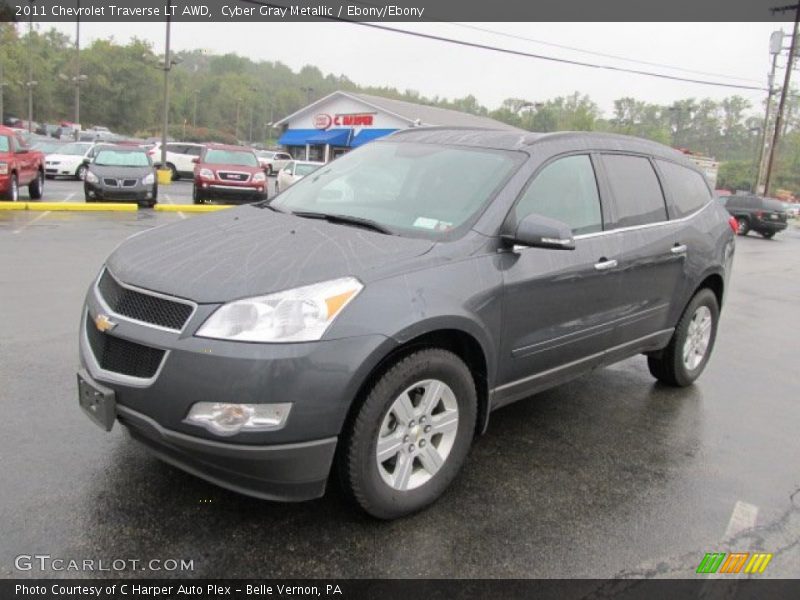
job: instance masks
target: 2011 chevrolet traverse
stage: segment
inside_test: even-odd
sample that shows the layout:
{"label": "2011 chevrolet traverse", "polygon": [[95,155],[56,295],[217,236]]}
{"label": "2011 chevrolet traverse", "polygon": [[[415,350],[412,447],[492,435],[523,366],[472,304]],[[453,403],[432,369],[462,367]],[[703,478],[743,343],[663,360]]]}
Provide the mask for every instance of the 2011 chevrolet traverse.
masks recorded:
{"label": "2011 chevrolet traverse", "polygon": [[636,138],[584,133],[535,134],[464,129],[417,128],[373,142],[319,169],[274,199],[162,227],[131,238],[113,252],[89,290],[81,324],[79,402],[93,419],[109,431],[117,419],[163,460],[229,489],[266,499],[303,500],[321,496],[334,469],[349,493],[366,512],[383,519],[403,516],[432,503],[458,474],[475,435],[485,431],[491,411],[592,369],[644,353],[653,376],[669,385],[688,386],[701,374],[711,355],[734,249],[735,223],[716,201],[702,175],[675,150]]}

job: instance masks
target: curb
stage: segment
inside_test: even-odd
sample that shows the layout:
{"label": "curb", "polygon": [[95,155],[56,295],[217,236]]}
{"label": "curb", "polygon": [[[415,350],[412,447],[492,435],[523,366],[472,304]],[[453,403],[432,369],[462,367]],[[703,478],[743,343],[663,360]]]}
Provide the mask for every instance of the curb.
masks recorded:
{"label": "curb", "polygon": [[88,203],[66,202],[0,202],[0,210],[20,210],[43,211],[87,211],[91,212],[104,211],[129,212],[134,212],[138,210],[138,206],[133,203]]}
{"label": "curb", "polygon": [[199,213],[204,212],[211,212],[231,208],[235,205],[186,205],[164,204],[158,203],[153,210],[161,212],[186,212],[188,213],[195,212]]}

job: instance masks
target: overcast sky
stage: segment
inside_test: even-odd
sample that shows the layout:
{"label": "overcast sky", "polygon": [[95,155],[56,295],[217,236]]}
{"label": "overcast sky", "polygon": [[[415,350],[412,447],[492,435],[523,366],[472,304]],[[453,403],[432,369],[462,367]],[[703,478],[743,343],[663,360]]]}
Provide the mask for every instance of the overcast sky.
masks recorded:
{"label": "overcast sky", "polygon": [[[280,61],[296,71],[306,64],[316,65],[325,73],[344,74],[360,85],[389,85],[401,90],[414,89],[427,96],[462,97],[471,93],[490,109],[498,107],[504,98],[517,97],[538,101],[578,91],[590,95],[608,117],[616,98],[626,96],[657,103],[669,103],[677,99],[708,97],[719,99],[736,93],[748,98],[758,111],[764,96],[763,92],[705,86],[548,62],[405,36],[345,23],[173,23],[172,30],[173,48],[178,50],[200,48],[219,54],[232,52],[258,60]],[[400,23],[391,26],[534,53],[697,78],[765,87],[770,61],[768,46],[770,33],[782,25],[771,23],[488,23],[484,24]],[[152,41],[156,52],[163,52],[164,24],[140,23],[82,23],[82,44],[110,36],[121,43],[134,36]],[[516,36],[685,69],[741,78],[733,79],[639,64],[552,47],[539,43],[474,30],[475,26]],[[52,25],[73,37],[75,26],[71,22]]]}

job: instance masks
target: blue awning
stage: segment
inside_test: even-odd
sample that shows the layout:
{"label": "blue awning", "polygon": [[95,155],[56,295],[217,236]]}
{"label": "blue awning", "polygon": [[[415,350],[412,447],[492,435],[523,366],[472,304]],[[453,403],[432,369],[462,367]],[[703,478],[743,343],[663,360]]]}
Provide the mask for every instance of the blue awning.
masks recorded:
{"label": "blue awning", "polygon": [[390,134],[398,130],[394,129],[368,129],[364,128],[351,140],[350,146],[357,147],[371,141]]}
{"label": "blue awning", "polygon": [[349,146],[352,135],[352,129],[348,128],[346,129],[336,129],[325,131],[317,131],[317,134],[308,138],[307,143],[312,144],[328,144],[334,146],[340,146],[344,147]]}
{"label": "blue awning", "polygon": [[326,131],[315,129],[287,129],[278,141],[278,145],[289,146],[304,146],[308,144],[316,145],[323,144],[346,147],[350,145],[350,141],[352,137],[352,129],[348,128],[344,129],[335,129]]}

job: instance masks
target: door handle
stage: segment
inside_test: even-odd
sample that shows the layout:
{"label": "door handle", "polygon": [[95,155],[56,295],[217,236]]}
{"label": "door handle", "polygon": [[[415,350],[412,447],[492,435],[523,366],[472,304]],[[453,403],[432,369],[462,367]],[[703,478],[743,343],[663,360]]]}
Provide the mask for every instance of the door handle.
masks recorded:
{"label": "door handle", "polygon": [[670,253],[677,255],[685,255],[687,252],[687,246],[684,244],[678,244],[674,246],[670,249]]}
{"label": "door handle", "polygon": [[600,262],[594,264],[594,268],[599,271],[603,271],[615,268],[618,264],[617,260],[613,259],[610,260],[606,259],[601,259]]}

